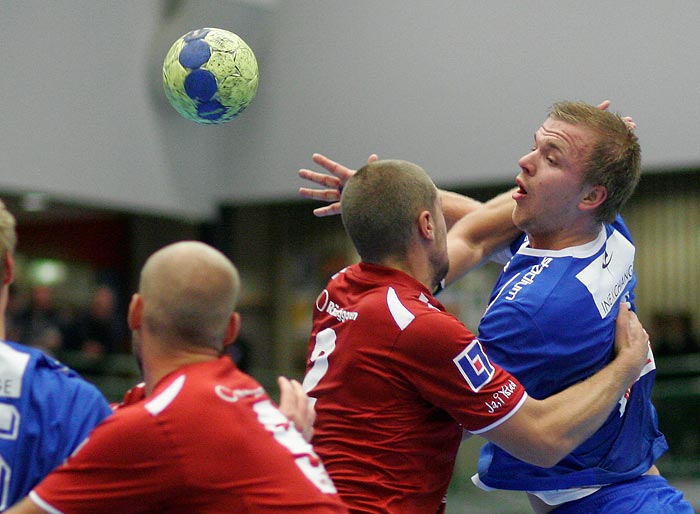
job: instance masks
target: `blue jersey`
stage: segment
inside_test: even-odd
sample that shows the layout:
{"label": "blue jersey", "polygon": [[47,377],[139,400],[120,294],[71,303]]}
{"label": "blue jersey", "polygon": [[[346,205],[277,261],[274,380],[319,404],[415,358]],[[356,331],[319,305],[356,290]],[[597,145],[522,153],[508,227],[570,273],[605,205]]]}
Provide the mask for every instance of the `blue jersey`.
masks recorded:
{"label": "blue jersey", "polygon": [[25,496],[46,475],[65,460],[86,437],[97,424],[112,412],[106,400],[97,389],[60,363],[39,350],[0,340],[0,510],[7,508]]}
{"label": "blue jersey", "polygon": [[[557,251],[531,249],[524,235],[511,247],[514,254],[501,273],[479,327],[479,337],[490,358],[518,378],[532,397],[543,399],[591,376],[610,362],[614,354],[614,329],[620,301],[634,302],[633,291],[636,281],[633,265],[635,249],[630,234],[619,216],[613,224],[604,226],[596,240],[583,245]],[[491,443],[482,448],[478,466],[478,479],[490,488],[532,491],[551,491],[609,484],[643,475],[667,448],[665,439],[658,429],[656,413],[650,399],[655,373],[652,351],[639,379],[596,433],[554,467],[543,468],[520,461]]]}

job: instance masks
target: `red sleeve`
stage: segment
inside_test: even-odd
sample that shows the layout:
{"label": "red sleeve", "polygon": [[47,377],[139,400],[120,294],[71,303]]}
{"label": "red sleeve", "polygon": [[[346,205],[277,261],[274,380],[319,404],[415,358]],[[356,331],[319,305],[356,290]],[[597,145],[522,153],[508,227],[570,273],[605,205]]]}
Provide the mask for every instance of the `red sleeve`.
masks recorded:
{"label": "red sleeve", "polygon": [[[156,419],[140,406],[120,409],[95,429],[83,445],[61,466],[48,475],[34,490],[34,496],[57,510],[73,514],[101,512],[156,512],[162,495],[172,488],[177,488],[178,461],[171,451],[167,434],[158,426]],[[164,487],[168,482],[173,485]]]}
{"label": "red sleeve", "polygon": [[426,400],[444,410],[466,429],[473,432],[478,432],[504,421],[520,407],[526,394],[524,387],[509,373],[490,361],[478,340],[457,318],[447,313],[437,311],[416,317],[401,335],[399,341],[402,351],[397,353],[397,357],[406,360],[398,365]]}

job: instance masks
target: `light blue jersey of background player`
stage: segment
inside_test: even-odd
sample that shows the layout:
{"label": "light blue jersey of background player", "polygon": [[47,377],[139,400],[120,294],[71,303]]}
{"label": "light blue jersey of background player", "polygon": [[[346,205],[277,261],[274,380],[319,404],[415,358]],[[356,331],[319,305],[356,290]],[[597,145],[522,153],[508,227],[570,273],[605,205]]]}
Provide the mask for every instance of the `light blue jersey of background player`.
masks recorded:
{"label": "light blue jersey of background player", "polygon": [[23,497],[46,475],[65,460],[87,436],[95,426],[113,412],[103,396],[96,388],[59,362],[38,350],[13,343],[0,341],[0,510],[4,510]]}

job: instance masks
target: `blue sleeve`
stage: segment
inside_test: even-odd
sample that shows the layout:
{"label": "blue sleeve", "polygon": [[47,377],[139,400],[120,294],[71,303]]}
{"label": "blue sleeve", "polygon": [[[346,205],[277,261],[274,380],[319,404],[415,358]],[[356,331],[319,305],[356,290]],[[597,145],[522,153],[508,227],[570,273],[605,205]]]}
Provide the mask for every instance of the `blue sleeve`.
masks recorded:
{"label": "blue sleeve", "polygon": [[39,358],[31,377],[31,382],[26,384],[28,391],[27,399],[29,403],[23,411],[20,424],[21,428],[15,454],[14,462],[11,466],[12,477],[8,500],[10,505],[24,496],[47,474],[65,461],[84,440],[96,425],[112,413],[110,406],[99,390],[72,371],[52,359],[46,357]]}
{"label": "blue sleeve", "polygon": [[46,367],[38,367],[35,374],[33,392],[37,402],[45,402],[45,413],[50,417],[45,420],[44,428],[54,433],[53,442],[61,455],[61,462],[67,458],[99,422],[112,413],[109,403],[98,389],[92,384],[86,381],[75,372],[58,363],[48,362]]}
{"label": "blue sleeve", "polygon": [[49,411],[53,413],[52,419],[48,420],[47,426],[51,426],[56,435],[56,447],[64,449],[64,460],[81,443],[98,423],[112,413],[110,406],[100,391],[92,384],[86,381],[72,371],[68,370],[57,373],[42,373],[41,383],[43,387],[34,389],[35,393],[43,390],[42,394],[47,395],[50,402],[47,406]]}

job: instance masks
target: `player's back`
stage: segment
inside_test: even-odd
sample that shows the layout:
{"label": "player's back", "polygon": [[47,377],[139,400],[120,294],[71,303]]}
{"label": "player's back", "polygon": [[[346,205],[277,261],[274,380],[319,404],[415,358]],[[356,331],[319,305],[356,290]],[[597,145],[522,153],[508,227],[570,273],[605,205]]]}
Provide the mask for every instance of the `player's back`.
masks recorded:
{"label": "player's back", "polygon": [[[227,357],[217,361],[185,368],[181,375],[183,382],[181,397],[172,402],[173,412],[164,409],[160,423],[172,439],[172,443],[181,450],[180,469],[185,476],[198,477],[179,484],[183,491],[182,501],[170,500],[171,512],[181,512],[182,505],[189,505],[193,512],[233,512],[268,513],[285,511],[303,513],[340,513],[336,491],[322,464],[310,445],[281,413],[258,382],[234,367]],[[205,499],[200,506],[192,502],[193,492]],[[169,387],[177,387],[177,377]],[[194,487],[188,491],[188,484]]]}
{"label": "player's back", "polygon": [[149,397],[120,409],[93,432],[86,444],[60,468],[34,490],[35,498],[60,511],[80,513],[94,512],[95,505],[101,505],[105,512],[162,513],[196,512],[203,514],[234,512],[255,514],[288,512],[316,514],[341,514],[346,513],[322,464],[312,448],[273,403],[259,383],[236,368],[228,357],[187,365],[163,377]]}
{"label": "player's back", "polygon": [[425,325],[427,318],[444,320],[448,315],[429,303],[423,287],[405,274],[363,263],[339,272],[317,299],[309,350],[311,362],[304,383],[305,389],[315,401],[317,420],[315,425],[314,444],[343,498],[354,513],[436,512],[449,481],[462,431],[447,413],[422,396],[416,384],[430,373],[422,368],[419,353],[430,354],[429,340],[421,349],[411,332]]}
{"label": "player's back", "polygon": [[0,511],[23,497],[48,473],[63,462],[84,439],[95,426],[112,412],[107,402],[99,391],[61,363],[36,349],[13,343],[0,341],[0,457],[0,482],[2,486],[0,500]]}

